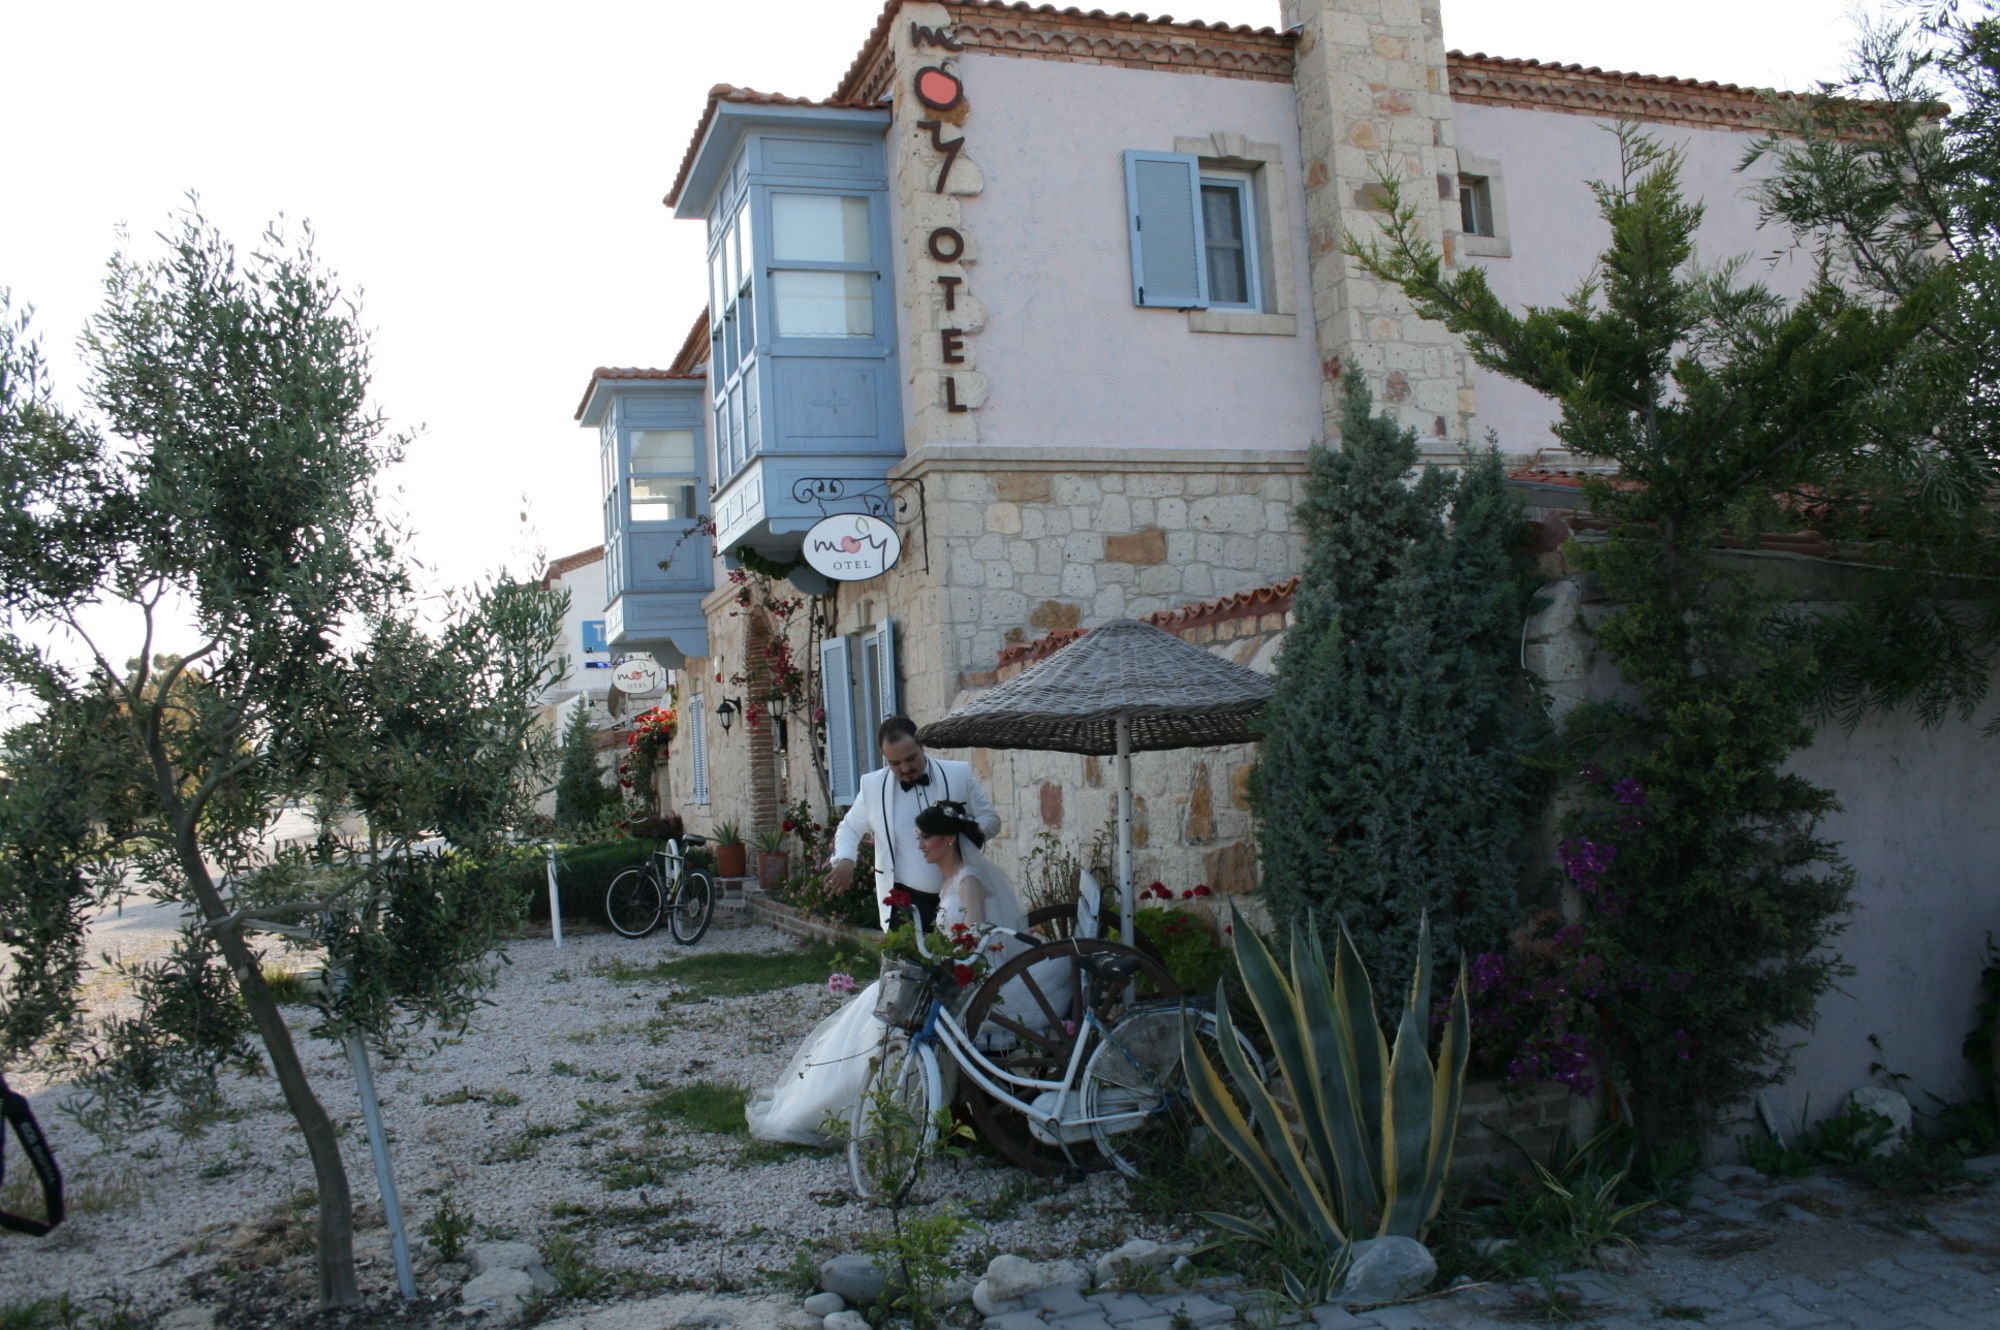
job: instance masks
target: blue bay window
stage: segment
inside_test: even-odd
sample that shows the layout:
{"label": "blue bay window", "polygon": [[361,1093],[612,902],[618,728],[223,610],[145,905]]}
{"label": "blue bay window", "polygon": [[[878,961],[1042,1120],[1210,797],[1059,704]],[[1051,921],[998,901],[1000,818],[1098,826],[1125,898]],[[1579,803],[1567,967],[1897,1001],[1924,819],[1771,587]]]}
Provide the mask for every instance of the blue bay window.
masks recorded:
{"label": "blue bay window", "polygon": [[706,656],[709,647],[700,601],[713,587],[713,551],[697,525],[706,512],[707,470],[707,426],[703,376],[653,373],[624,377],[610,370],[595,377],[578,415],[579,422],[599,431],[606,584],[603,641],[612,654],[647,650],[669,668],[677,668],[687,656]]}
{"label": "blue bay window", "polygon": [[[727,551],[747,545],[770,557],[789,557],[812,524],[832,512],[865,510],[857,496],[875,491],[903,450],[884,146],[888,112],[863,108],[736,103],[720,100],[674,199],[677,217],[705,220],[708,225],[710,426],[717,548]],[[842,498],[828,501],[826,480],[837,480]]]}

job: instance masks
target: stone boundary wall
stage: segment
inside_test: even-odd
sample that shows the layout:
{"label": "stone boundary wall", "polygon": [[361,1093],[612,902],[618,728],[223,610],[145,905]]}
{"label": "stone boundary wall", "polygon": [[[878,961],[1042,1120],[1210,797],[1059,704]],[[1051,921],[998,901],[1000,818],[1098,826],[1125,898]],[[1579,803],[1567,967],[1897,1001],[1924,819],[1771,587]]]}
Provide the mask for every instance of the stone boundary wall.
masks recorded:
{"label": "stone boundary wall", "polygon": [[1579,1110],[1589,1122],[1590,1102],[1576,1097],[1560,1084],[1546,1084],[1523,1091],[1508,1091],[1495,1082],[1467,1081],[1450,1173],[1456,1178],[1478,1177],[1490,1170],[1526,1170],[1529,1159],[1547,1162],[1565,1128],[1571,1128],[1572,1139],[1582,1142],[1573,1125]]}

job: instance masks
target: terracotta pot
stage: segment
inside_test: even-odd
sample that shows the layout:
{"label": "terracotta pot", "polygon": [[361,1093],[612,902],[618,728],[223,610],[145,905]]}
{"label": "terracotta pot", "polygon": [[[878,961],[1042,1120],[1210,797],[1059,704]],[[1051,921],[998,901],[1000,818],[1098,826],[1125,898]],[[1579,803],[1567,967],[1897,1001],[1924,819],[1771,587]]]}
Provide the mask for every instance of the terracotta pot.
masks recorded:
{"label": "terracotta pot", "polygon": [[782,888],[788,867],[788,853],[783,851],[775,852],[760,851],[758,858],[758,878],[761,889],[774,894]]}
{"label": "terracotta pot", "polygon": [[716,859],[718,876],[728,878],[738,878],[746,876],[747,862],[747,847],[740,843],[733,845],[714,844],[712,848]]}

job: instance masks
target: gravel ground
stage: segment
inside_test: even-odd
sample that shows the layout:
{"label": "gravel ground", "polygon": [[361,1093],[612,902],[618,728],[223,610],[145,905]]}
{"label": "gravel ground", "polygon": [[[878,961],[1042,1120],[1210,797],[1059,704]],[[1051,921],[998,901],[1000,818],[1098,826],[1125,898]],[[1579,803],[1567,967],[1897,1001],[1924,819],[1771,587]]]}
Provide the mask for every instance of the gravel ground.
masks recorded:
{"label": "gravel ground", "polygon": [[[587,1261],[609,1273],[604,1299],[662,1289],[767,1290],[786,1284],[801,1251],[845,1248],[881,1220],[847,1195],[844,1156],[705,1132],[645,1110],[661,1093],[699,1082],[754,1088],[775,1079],[798,1040],[839,1001],[815,983],[729,1000],[682,993],[665,981],[616,977],[616,968],[700,952],[776,953],[800,945],[768,927],[733,927],[726,913],[697,948],[678,948],[662,933],[638,942],[607,933],[571,933],[560,951],[544,936],[514,943],[489,1007],[465,1037],[420,1060],[375,1069],[406,1213],[413,1228],[432,1218],[448,1193],[484,1237],[521,1239],[542,1246],[569,1236]],[[63,1086],[16,1080],[32,1098],[70,1182],[74,1218],[46,1240],[0,1233],[0,1302],[26,1296],[125,1297],[146,1310],[237,1298],[263,1305],[293,1288],[300,1311],[311,1306],[309,1167],[271,1079],[230,1079],[229,1118],[193,1140],[157,1126],[107,1149],[62,1112]],[[1078,1185],[1046,1184],[986,1159],[941,1164],[930,1185],[959,1199],[981,1222],[965,1253],[1002,1250],[1034,1256],[1108,1250],[1131,1236],[1180,1237],[1179,1229],[1134,1214],[1122,1181],[1102,1174]],[[358,1242],[366,1288],[386,1292],[394,1277],[352,1078],[339,1048],[304,1035],[310,1012],[292,1010],[312,1083],[342,1128],[348,1174],[361,1215]],[[425,1257],[419,1275],[426,1292],[447,1291],[466,1271]],[[156,939],[128,921],[109,921],[142,954]],[[122,1001],[115,982],[100,978],[92,996],[102,1010]],[[225,1324],[263,1324],[265,1317],[225,1317]]]}

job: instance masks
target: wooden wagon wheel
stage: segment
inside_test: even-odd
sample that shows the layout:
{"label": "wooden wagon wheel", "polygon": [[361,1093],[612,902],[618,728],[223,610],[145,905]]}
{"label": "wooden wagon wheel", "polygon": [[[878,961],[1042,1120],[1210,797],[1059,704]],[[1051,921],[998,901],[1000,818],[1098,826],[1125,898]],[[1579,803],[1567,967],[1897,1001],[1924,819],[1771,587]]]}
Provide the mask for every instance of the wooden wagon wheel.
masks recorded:
{"label": "wooden wagon wheel", "polygon": [[[1047,940],[1065,940],[1075,936],[1076,906],[1072,904],[1041,906],[1027,915],[1026,928]],[[1117,909],[1107,904],[1100,914],[1099,924],[1101,940],[1118,941],[1122,938],[1121,915]],[[1135,945],[1142,953],[1164,965],[1164,957],[1152,938],[1141,928],[1135,928]]]}
{"label": "wooden wagon wheel", "polygon": [[[1126,1003],[1127,983],[1103,983],[1087,976],[1081,964],[1047,965],[1083,955],[1132,955],[1134,950],[1105,939],[1072,939],[1042,944],[1011,958],[987,976],[964,1011],[962,1028],[989,1061],[1010,1074],[1041,1080],[1061,1079],[1083,1026],[1081,1016],[1086,994],[1092,1011],[1108,1026],[1114,1024]],[[1025,1115],[994,1100],[961,1071],[958,1081],[959,1099],[982,1137],[1011,1163],[1042,1176],[1104,1165],[1085,1133],[1066,1148],[1036,1137]],[[1182,992],[1163,963],[1139,950],[1138,967],[1130,982],[1135,1001],[1181,997]],[[1016,1002],[1000,1002],[1003,989],[1017,981]],[[1011,1087],[1019,1098],[1032,1100],[1036,1092]]]}

